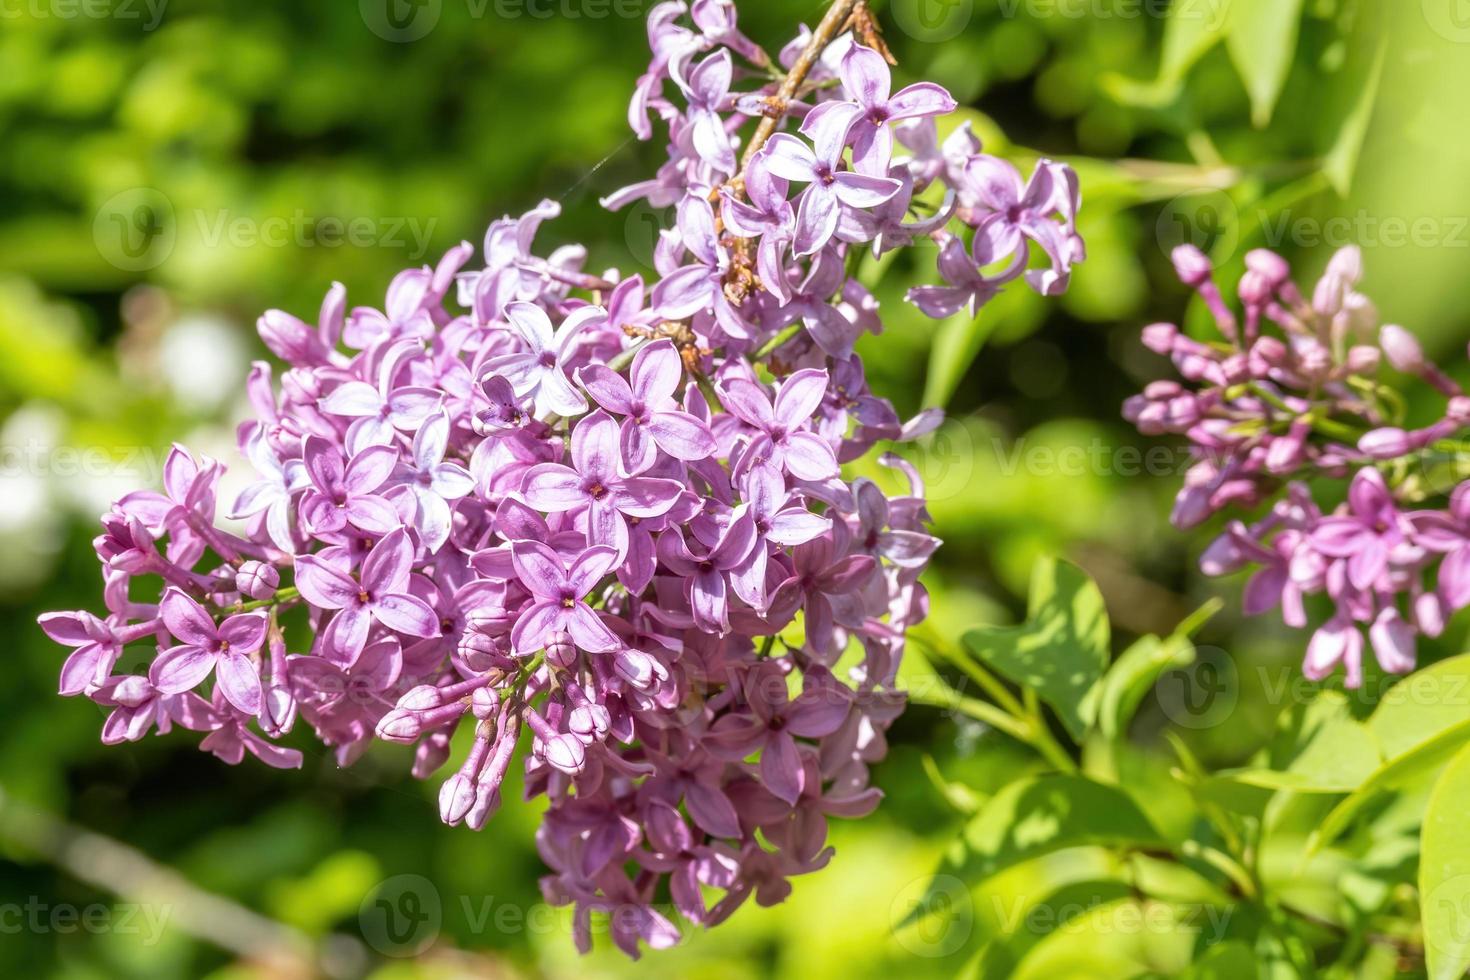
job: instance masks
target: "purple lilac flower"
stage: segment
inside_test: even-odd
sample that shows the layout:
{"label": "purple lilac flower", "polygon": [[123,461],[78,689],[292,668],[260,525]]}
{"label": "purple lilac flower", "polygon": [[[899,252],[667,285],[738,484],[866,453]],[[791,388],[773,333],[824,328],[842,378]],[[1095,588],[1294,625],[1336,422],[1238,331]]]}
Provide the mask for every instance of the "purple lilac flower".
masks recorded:
{"label": "purple lilac flower", "polygon": [[[954,105],[939,87],[920,82],[890,96],[890,73],[875,51],[803,28],[774,58],[742,34],[730,0],[658,3],[649,13],[650,62],[628,107],[638,136],[668,135],[658,174],[607,196],[609,207],[642,199],[679,213],[654,250],[657,279],[588,272],[588,249],[573,242],[542,255],[535,239],[561,207],[552,200],[490,224],[476,269],[467,242],[393,279],[382,306],[349,307],[344,287],[329,290],[313,327],[280,310],[263,315],[258,331],[287,370],[255,365],[244,387],[256,418],[236,431],[253,476],[229,513],[245,523],[238,537],[213,524],[223,465],[176,448],[165,467],[163,492],[137,491],[114,504],[95,539],[107,614],[48,613],[40,624],[66,650],[60,690],[102,705],[109,744],[183,727],[222,761],[300,767],[304,756],[277,741],[299,722],[349,766],[378,740],[413,744],[416,778],[444,768],[459,732],[471,744],[438,793],[440,819],[478,831],[497,810],[511,765],[522,764],[527,794],[549,800],[537,833],[547,901],[573,905],[574,940],[586,949],[592,913],[613,911],[612,941],[631,956],[678,942],[680,927],[653,906],[666,893],[690,922],[717,925],[750,898],[769,905],[830,860],[827,818],[867,814],[882,796],[868,778],[904,701],[895,683],[908,629],[928,612],[920,575],[934,548],[917,473],[891,458],[913,489],[889,500],[840,471],[881,441],[913,438],[938,424],[932,411],[906,423],[869,385],[854,344],[884,326],[880,301],[846,272],[857,252],[938,239],[945,285],[913,293],[927,313],[975,310],[1024,270],[1030,241],[1054,259],[1031,283],[1051,292],[1081,256],[1074,175],[1053,164],[1025,214],[988,210],[964,177],[981,148],[964,127],[940,146],[933,119]],[[1375,646],[1403,647],[1410,629],[1428,631],[1428,600],[1396,620],[1376,593],[1347,588],[1335,597],[1357,624],[1371,614]],[[1353,288],[1359,270],[1344,262],[1318,300],[1338,331],[1356,330],[1368,309]],[[1192,406],[1149,406],[1140,413],[1177,424]],[[1219,375],[1208,352],[1179,347],[1191,365]],[[1451,553],[1459,526],[1441,530],[1431,554]],[[806,642],[797,650],[781,639],[802,615]],[[1413,535],[1428,538],[1418,516],[1399,508]],[[1336,558],[1316,556],[1324,589]],[[1399,337],[1394,358],[1411,366],[1413,353]],[[894,134],[914,156],[891,161]],[[856,650],[841,679],[827,667]],[[779,95],[781,65],[797,97]]]}

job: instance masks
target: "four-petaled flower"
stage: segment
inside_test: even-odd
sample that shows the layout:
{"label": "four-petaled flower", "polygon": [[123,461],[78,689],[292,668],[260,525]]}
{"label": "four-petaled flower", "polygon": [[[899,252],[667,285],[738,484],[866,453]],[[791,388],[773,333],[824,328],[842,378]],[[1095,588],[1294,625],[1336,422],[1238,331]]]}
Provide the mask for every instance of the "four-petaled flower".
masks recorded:
{"label": "four-petaled flower", "polygon": [[683,376],[681,359],[671,341],[661,339],[642,348],[634,358],[631,368],[631,382],[602,364],[584,368],[578,378],[601,407],[624,418],[621,427],[621,453],[629,473],[639,473],[653,465],[659,448],[676,459],[691,461],[708,457],[715,450],[715,440],[704,423],[681,409],[673,397]]}
{"label": "four-petaled flower", "polygon": [[407,529],[400,528],[378,542],[364,560],[359,579],[354,579],[342,565],[317,555],[301,555],[296,562],[296,587],[314,607],[337,611],[320,636],[321,653],[338,664],[354,664],[365,647],[374,621],[389,629],[413,637],[426,638],[439,634],[439,619],[427,603],[409,592],[410,574],[414,556]]}
{"label": "four-petaled flower", "polygon": [[535,603],[521,614],[511,633],[512,648],[517,656],[525,656],[545,647],[557,634],[566,633],[579,648],[590,653],[611,653],[621,646],[615,635],[584,599],[618,563],[617,553],[611,548],[598,546],[585,549],[568,567],[557,553],[539,541],[520,541],[513,546],[512,560],[520,581],[533,595]]}
{"label": "four-petaled flower", "polygon": [[265,642],[268,618],[262,613],[244,613],[231,616],[218,624],[198,602],[177,589],[170,589],[160,603],[160,616],[167,631],[181,643],[162,652],[150,667],[149,678],[153,686],[162,694],[179,694],[196,687],[213,672],[219,691],[231,705],[248,715],[258,715],[262,707],[262,688],[256,667],[250,658]]}

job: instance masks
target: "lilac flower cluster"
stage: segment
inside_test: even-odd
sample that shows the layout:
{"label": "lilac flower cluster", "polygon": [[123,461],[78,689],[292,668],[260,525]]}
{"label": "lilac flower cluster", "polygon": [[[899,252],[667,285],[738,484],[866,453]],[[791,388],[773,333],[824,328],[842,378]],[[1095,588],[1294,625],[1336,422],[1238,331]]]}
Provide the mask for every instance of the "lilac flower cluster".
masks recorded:
{"label": "lilac flower cluster", "polygon": [[[1362,277],[1362,254],[1354,246],[1339,251],[1309,297],[1292,282],[1287,261],[1267,250],[1250,252],[1238,288],[1241,316],[1224,299],[1207,256],[1186,245],[1174,252],[1175,269],[1209,309],[1222,340],[1195,340],[1170,323],[1145,328],[1144,345],[1171,359],[1184,382],[1156,381],[1125,404],[1125,416],[1147,435],[1174,433],[1188,437],[1194,458],[1171,517],[1180,529],[1193,528],[1226,508],[1267,511],[1252,523],[1232,519],[1202,557],[1202,569],[1211,576],[1255,568],[1245,587],[1245,613],[1256,616],[1279,606],[1285,623],[1298,629],[1317,622],[1306,652],[1304,674],[1319,681],[1342,665],[1348,687],[1362,685],[1365,635],[1382,669],[1403,674],[1415,668],[1417,636],[1439,636],[1448,615],[1470,604],[1470,486],[1458,435],[1470,420],[1470,399],[1456,382],[1427,360],[1413,334],[1398,325],[1382,325],[1374,304],[1356,289]],[[1444,406],[1428,425],[1404,427],[1408,401],[1397,387],[1402,380],[1416,381]],[[1308,481],[1323,478],[1346,488],[1346,502],[1327,512],[1314,500]]]}
{"label": "lilac flower cluster", "polygon": [[[940,237],[946,286],[916,289],[913,300],[936,316],[976,307],[1019,276],[1047,294],[1060,290],[1083,250],[1075,229],[1077,183],[1067,167],[1043,162],[1028,184],[963,131],[940,146],[933,119],[955,105],[940,87],[921,83],[892,94],[885,59],[825,21],[772,60],[737,30],[729,2],[661,3],[649,17],[654,59],[633,100],[634,127],[648,137],[650,110],[669,124],[671,158],[655,180],[614,195],[678,205],[678,224],[658,244],[656,284],[613,270],[591,275],[580,245],[537,254],[534,240],[556,203],[492,223],[476,271],[471,244],[394,278],[381,308],[349,307],[341,285],[329,291],[314,327],[278,310],[260,318],[261,338],[289,367],[279,378],[258,362],[246,385],[256,416],[237,432],[256,479],[227,507],[234,531],[215,524],[222,465],[177,446],[167,460],[163,492],[129,493],[106,516],[94,546],[103,566],[106,615],[55,612],[40,619],[51,638],[72,648],[60,689],[110,708],[102,739],[110,744],[178,726],[204,734],[203,747],[232,764],[248,752],[274,767],[301,766],[302,753],[280,742],[302,720],[345,766],[377,739],[413,745],[420,779],[459,759],[438,793],[442,820],[481,829],[523,742],[526,792],[550,800],[537,842],[552,872],[542,883],[549,902],[575,905],[576,939],[585,949],[592,911],[611,912],[613,940],[630,955],[677,941],[677,926],[654,906],[665,896],[693,924],[718,924],[752,895],[761,905],[781,901],[792,877],[827,863],[826,818],[865,815],[881,798],[868,775],[904,702],[894,685],[907,629],[927,613],[920,575],[934,550],[919,475],[898,456],[882,457],[911,487],[896,498],[839,470],[877,445],[931,432],[937,411],[903,424],[889,402],[870,393],[853,342],[881,326],[876,300],[846,273],[850,248],[896,249],[923,235]],[[929,216],[909,221],[918,194],[939,181],[951,189]],[[735,147],[746,123],[756,126],[742,168]],[[1031,243],[1048,256],[1045,268],[1029,269]],[[732,90],[753,73],[761,87]]]}
{"label": "lilac flower cluster", "polygon": [[[613,210],[641,199],[656,207],[677,206],[677,227],[664,233],[654,255],[661,280],[652,299],[668,317],[689,317],[713,307],[713,322],[700,330],[728,349],[749,349],[757,337],[799,321],[806,329],[793,354],[814,344],[832,358],[845,358],[871,319],[872,297],[841,272],[851,249],[869,246],[876,255],[928,238],[938,244],[942,285],[914,287],[907,298],[930,317],[945,318],[965,309],[973,315],[1010,283],[1021,279],[1046,296],[1063,292],[1086,250],[1076,227],[1081,188],[1070,166],[1042,159],[1026,181],[1011,163],[987,154],[965,124],[941,143],[935,120],[956,108],[951,95],[938,85],[921,81],[893,93],[889,67],[881,53],[845,33],[829,42],[805,28],[774,59],[738,31],[730,0],[695,0],[686,25],[684,3],[659,3],[648,18],[653,59],[630,104],[630,121],[641,139],[653,138],[652,112],[668,127],[668,159],[654,179],[625,187],[603,200]],[[740,131],[753,119],[763,120],[739,161],[736,154]],[[776,132],[777,122],[797,120],[796,132]],[[826,302],[840,290],[848,309]],[[1032,268],[1033,247],[1046,264]]]}

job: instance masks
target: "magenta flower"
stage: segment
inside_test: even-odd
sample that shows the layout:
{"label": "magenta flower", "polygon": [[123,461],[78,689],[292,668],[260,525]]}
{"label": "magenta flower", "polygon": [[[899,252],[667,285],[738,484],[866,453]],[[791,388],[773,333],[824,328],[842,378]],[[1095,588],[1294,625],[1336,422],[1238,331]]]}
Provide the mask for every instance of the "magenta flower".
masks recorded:
{"label": "magenta flower", "polygon": [[349,381],[337,387],[319,403],[325,413],[354,419],[347,432],[346,449],[354,456],[368,446],[388,446],[394,444],[398,430],[414,431],[432,414],[440,408],[443,394],[431,388],[395,385],[393,379],[404,358],[418,348],[411,344],[397,346],[385,356],[379,372],[379,382],[376,388],[364,381]]}
{"label": "magenta flower", "polygon": [[[961,239],[957,236],[946,239],[938,257],[938,271],[948,285],[942,286],[927,284],[911,288],[905,297],[932,319],[945,319],[965,309],[972,317],[978,315],[979,309],[1000,293],[1002,286],[1023,267],[1018,262],[1006,271],[990,278],[983,274],[980,267],[988,263],[989,254],[980,254],[973,260]],[[990,249],[990,243],[977,237],[975,244],[977,248]]]}
{"label": "magenta flower", "polygon": [[[973,157],[965,167],[966,188],[978,202],[977,239],[985,239],[984,253],[998,258],[1026,253],[1026,239],[1035,242],[1051,260],[1051,269],[1026,273],[1031,285],[1044,295],[1056,295],[1066,288],[1074,261],[1081,261],[1081,246],[1068,215],[1076,213],[1075,183],[1068,169],[1045,159],[1039,162],[1029,181],[1023,184],[1019,171],[1007,161],[984,154]],[[1061,213],[1064,222],[1060,224],[1050,216]]]}
{"label": "magenta flower", "polygon": [[629,473],[640,473],[654,464],[659,448],[676,459],[693,461],[708,457],[715,449],[715,441],[704,423],[680,409],[673,397],[683,377],[683,368],[677,351],[670,341],[662,340],[645,346],[636,354],[631,367],[631,383],[603,365],[597,365],[581,370],[579,378],[595,401],[606,410],[624,417],[620,430],[622,459]]}
{"label": "magenta flower", "polygon": [[694,263],[669,271],[654,289],[653,304],[660,316],[669,319],[683,319],[712,310],[720,327],[731,337],[742,339],[749,336],[749,327],[732,304],[724,288],[730,260],[716,232],[713,210],[708,200],[696,194],[686,194],[679,203],[677,221],[680,241],[694,259]]}
{"label": "magenta flower", "polygon": [[721,193],[721,212],[725,226],[736,234],[748,239],[760,241],[757,250],[757,268],[763,283],[771,294],[783,303],[789,301],[789,291],[783,259],[795,233],[795,211],[787,198],[789,183],[771,172],[768,151],[762,150],[746,167],[744,190],[749,203],[727,191]]}
{"label": "magenta flower", "polygon": [[761,753],[760,769],[762,780],[769,791],[788,804],[795,804],[801,796],[806,783],[806,774],[795,737],[821,738],[836,732],[846,718],[852,702],[824,686],[816,686],[803,692],[797,699],[790,701],[784,677],[773,670],[751,673],[747,689],[750,700],[747,713],[726,715],[716,723],[705,743],[711,752],[733,761],[745,758],[758,749]]}
{"label": "magenta flower", "polygon": [[364,560],[359,581],[343,568],[316,555],[301,555],[296,562],[296,587],[316,607],[337,611],[321,635],[322,653],[338,664],[354,664],[366,646],[373,622],[407,636],[423,638],[438,635],[438,620],[429,604],[409,593],[409,579],[414,556],[407,530],[400,528],[378,542]]}
{"label": "magenta flower", "polygon": [[176,589],[171,589],[163,598],[159,613],[166,628],[181,643],[160,654],[150,667],[149,678],[154,687],[162,694],[178,694],[194,689],[213,672],[220,692],[230,704],[248,715],[259,715],[262,705],[262,689],[258,672],[250,657],[264,645],[267,623],[265,615],[260,613],[236,614],[217,624],[198,602]]}
{"label": "magenta flower", "polygon": [[290,518],[293,497],[313,484],[302,460],[295,459],[282,461],[269,443],[265,425],[256,423],[242,436],[244,453],[254,466],[261,479],[247,486],[237,497],[229,516],[233,519],[248,518],[263,514],[265,527],[273,544],[288,555],[296,550]]}
{"label": "magenta flower", "polygon": [[804,369],[793,374],[783,382],[776,395],[774,406],[764,389],[755,382],[736,377],[720,389],[721,400],[729,411],[759,433],[744,455],[747,460],[763,460],[801,480],[818,481],[836,476],[839,468],[832,448],[823,438],[805,429],[824,397],[828,381],[826,370]]}
{"label": "magenta flower", "polygon": [[725,889],[732,885],[739,871],[738,857],[733,848],[723,844],[707,845],[698,843],[688,824],[673,806],[661,800],[655,800],[649,804],[646,818],[648,842],[652,853],[639,855],[639,863],[652,870],[669,874],[671,896],[676,908],[691,921],[701,924],[708,917],[701,886]]}
{"label": "magenta flower", "polygon": [[898,193],[901,187],[897,180],[840,169],[848,130],[858,110],[856,106],[837,104],[829,111],[811,113],[801,130],[813,139],[813,146],[790,134],[776,134],[767,144],[770,171],[776,176],[809,185],[799,199],[793,246],[798,256],[814,254],[831,240],[837,229],[842,208],[871,208],[882,204]]}
{"label": "magenta flower", "polygon": [[423,544],[431,553],[439,551],[449,538],[451,522],[450,502],[464,498],[474,490],[475,482],[467,469],[458,463],[445,462],[450,433],[449,416],[443,411],[427,420],[416,433],[409,461],[400,464],[400,477],[411,501],[412,525],[418,532]]}
{"label": "magenta flower", "polygon": [[948,114],[956,108],[956,102],[946,90],[934,83],[922,82],[911,85],[890,97],[891,81],[889,66],[878,52],[862,45],[853,45],[842,60],[839,71],[844,88],[861,109],[852,122],[846,138],[852,143],[854,164],[859,171],[876,176],[887,176],[892,150],[891,123]]}
{"label": "magenta flower", "polygon": [[742,511],[737,511],[714,544],[702,555],[697,555],[688,548],[683,535],[677,527],[667,529],[658,539],[658,555],[661,562],[675,575],[683,579],[684,592],[696,626],[708,632],[723,634],[729,631],[727,576],[742,569],[755,542],[753,526]]}
{"label": "magenta flower", "polygon": [[384,341],[420,340],[432,335],[435,326],[425,302],[434,277],[428,268],[406,270],[395,277],[387,292],[384,312],[364,306],[353,310],[343,333],[343,340],[350,346],[359,350],[366,350]]}
{"label": "magenta flower", "polygon": [[574,430],[571,449],[572,467],[554,463],[538,465],[526,473],[523,491],[526,501],[534,508],[553,513],[584,511],[590,544],[612,546],[620,561],[628,551],[628,518],[656,518],[671,510],[684,488],[675,480],[627,475],[628,465],[620,456],[618,425],[601,409],[585,417]]}
{"label": "magenta flower", "polygon": [[587,402],[572,386],[567,375],[567,362],[575,347],[580,333],[590,325],[605,319],[605,311],[598,307],[581,307],[569,314],[559,328],[553,329],[550,319],[544,310],[529,303],[510,303],[505,310],[507,320],[525,346],[525,351],[493,357],[485,366],[488,372],[504,376],[510,382],[516,397],[533,399],[537,416],[556,414],[573,417],[587,411]]}
{"label": "magenta flower", "polygon": [[1324,517],[1311,534],[1311,544],[1319,552],[1329,557],[1347,560],[1348,581],[1357,589],[1368,591],[1386,575],[1394,550],[1405,544],[1404,524],[1379,472],[1371,467],[1358,470],[1349,490],[1346,515]]}
{"label": "magenta flower", "polygon": [[720,114],[727,109],[733,68],[729,50],[722,49],[706,58],[687,73],[687,80],[675,74],[674,78],[688,99],[688,117],[694,148],[701,158],[724,174],[733,174],[737,169],[736,155]]}
{"label": "magenta flower", "polygon": [[342,454],[336,446],[317,436],[308,436],[304,444],[305,467],[312,487],[302,498],[300,514],[306,529],[315,535],[338,532],[350,525],[367,534],[384,536],[402,525],[392,504],[376,493],[386,482],[398,460],[398,450],[385,446],[368,446],[356,455],[344,466]]}
{"label": "magenta flower", "polygon": [[617,554],[612,548],[597,546],[584,550],[569,567],[547,545],[534,541],[520,541],[513,546],[513,562],[520,581],[536,600],[518,619],[511,634],[511,645],[517,656],[525,656],[548,645],[557,633],[567,633],[578,647],[590,653],[609,653],[620,647],[617,638],[584,599],[617,564]]}

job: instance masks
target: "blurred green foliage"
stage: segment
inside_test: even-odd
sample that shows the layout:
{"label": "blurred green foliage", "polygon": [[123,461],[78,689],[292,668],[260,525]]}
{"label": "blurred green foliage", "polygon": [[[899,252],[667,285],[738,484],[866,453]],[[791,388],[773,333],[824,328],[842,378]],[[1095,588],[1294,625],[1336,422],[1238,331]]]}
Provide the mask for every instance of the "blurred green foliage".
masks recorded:
{"label": "blurred green foliage", "polygon": [[[1290,902],[1316,923],[1307,944],[1368,977],[1423,970],[1411,937],[1370,938],[1369,917],[1402,908],[1413,870],[1406,853],[1429,792],[1422,777],[1370,801],[1375,822],[1297,873],[1294,862],[1341,794],[1292,794],[1204,771],[1269,764],[1340,791],[1363,773],[1313,773],[1309,744],[1324,724],[1336,746],[1373,708],[1372,697],[1297,698],[1300,635],[1221,613],[1183,651],[1174,627],[1207,597],[1239,585],[1201,582],[1191,560],[1203,542],[1175,536],[1163,520],[1182,468],[1178,454],[1138,439],[1117,416],[1119,402],[1163,367],[1136,342],[1139,324],[1178,316],[1185,299],[1166,257],[1183,240],[1211,249],[1231,279],[1249,247],[1276,246],[1314,275],[1334,245],[1364,246],[1369,296],[1445,355],[1467,340],[1470,145],[1461,104],[1470,84],[1470,31],[1445,4],[1363,0],[895,0],[877,6],[904,75],[949,85],[990,150],[1023,162],[1042,154],[1073,162],[1083,177],[1089,259],[1060,303],[1013,290],[971,320],[931,324],[900,303],[901,292],[928,269],[864,267],[884,303],[887,331],[863,344],[873,386],[907,409],[947,402],[954,417],[917,455],[944,547],[930,577],[934,611],[905,673],[914,684],[970,686],[958,660],[937,654],[973,625],[1019,622],[1037,559],[1066,555],[1097,580],[1128,675],[1076,718],[1105,733],[1105,755],[1083,741],[1091,789],[1059,789],[1024,739],[955,711],[916,703],[892,733],[892,756],[875,773],[888,798],[873,818],[833,827],[837,858],[777,909],[744,908],[729,924],[637,966],[604,949],[577,959],[563,913],[538,906],[535,807],[510,803],[482,835],[437,825],[432,788],[410,780],[404,755],[378,751],[345,772],[318,754],[297,774],[222,765],[172,737],[104,750],[95,707],[53,697],[60,655],[32,625],[42,609],[95,607],[94,517],[120,488],[157,481],[157,462],[175,437],[228,458],[246,362],[264,354],[249,327],[267,306],[308,313],[335,279],[360,303],[377,303],[389,278],[547,196],[566,207],[545,241],[587,243],[596,266],[647,267],[661,215],[644,208],[608,216],[596,198],[651,172],[659,160],[626,130],[626,98],[646,59],[641,4],[432,2],[434,28],[411,42],[386,41],[375,3],[18,0],[0,4],[0,612],[12,642],[0,702],[0,910],[36,908],[41,928],[0,915],[0,976],[164,977],[289,975],[178,924],[192,917],[134,874],[131,894],[107,886],[119,858],[66,837],[72,825],[124,841],[204,890],[317,943],[335,969],[390,978],[482,975],[748,977],[955,976],[964,965],[984,976],[1090,977],[1294,975],[1305,955],[1239,904],[1225,922],[1202,918],[1213,878],[1179,875],[1138,833],[1186,840],[1205,802],[1271,809],[1262,872],[1294,881]],[[365,926],[403,874],[441,909],[436,945],[414,961]],[[1024,859],[930,881],[987,819],[1058,843]],[[1021,804],[1035,798],[1107,809],[1141,850],[1124,862],[1089,839],[1056,835],[1066,816]],[[771,47],[820,16],[820,3],[747,0],[741,25]],[[1205,663],[1225,699],[1205,716],[1182,709]],[[120,916],[138,902],[174,921],[157,932]],[[47,917],[59,908],[102,909],[95,930]],[[1131,825],[1111,783],[1149,801],[1147,818]],[[1423,654],[1430,661],[1460,650],[1460,623]],[[1121,908],[1149,925],[1122,927]]]}

